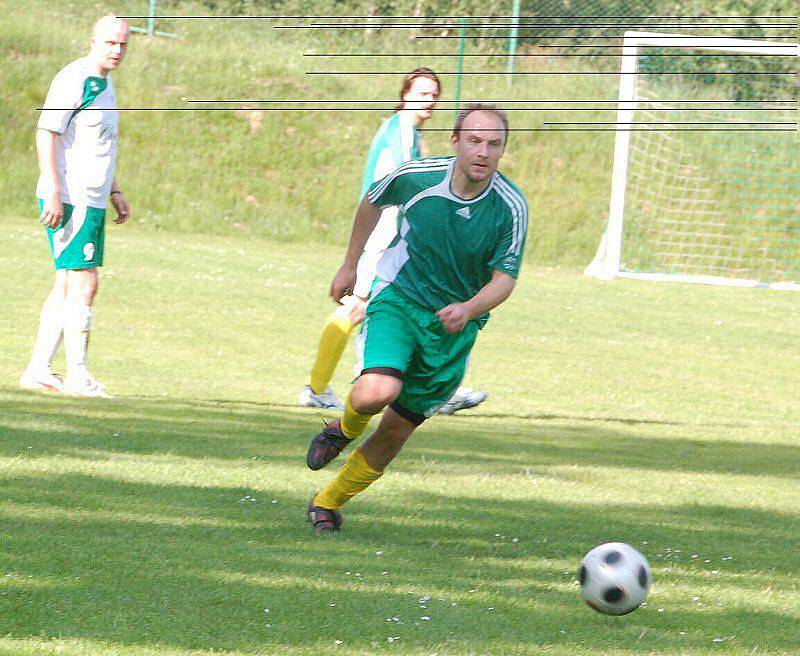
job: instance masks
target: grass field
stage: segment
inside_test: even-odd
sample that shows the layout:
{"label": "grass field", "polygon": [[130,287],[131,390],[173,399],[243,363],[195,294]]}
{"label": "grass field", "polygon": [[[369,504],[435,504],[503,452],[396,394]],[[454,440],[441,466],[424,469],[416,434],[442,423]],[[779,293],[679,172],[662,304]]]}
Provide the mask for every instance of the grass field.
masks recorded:
{"label": "grass field", "polygon": [[[310,493],[330,478],[331,471],[312,473],[303,465],[307,441],[320,427],[320,414],[294,406],[326,308],[325,289],[341,254],[337,247],[263,242],[241,237],[187,236],[111,225],[91,347],[93,372],[117,394],[114,400],[78,400],[18,391],[15,382],[30,352],[40,305],[51,277],[45,240],[31,219],[4,217],[0,257],[7,278],[0,309],[0,654],[25,656],[267,654],[295,655],[391,653],[409,655],[797,654],[800,650],[798,573],[800,466],[796,295],[772,292],[586,279],[572,270],[526,265],[516,294],[490,321],[476,348],[471,382],[490,391],[488,402],[474,412],[435,419],[423,426],[381,481],[345,508],[344,532],[330,539],[315,537],[302,517]],[[643,551],[653,565],[655,584],[646,607],[624,618],[603,618],[581,603],[575,580],[579,560],[590,547],[608,540],[625,540]],[[334,383],[343,392],[353,357],[348,353]]]}

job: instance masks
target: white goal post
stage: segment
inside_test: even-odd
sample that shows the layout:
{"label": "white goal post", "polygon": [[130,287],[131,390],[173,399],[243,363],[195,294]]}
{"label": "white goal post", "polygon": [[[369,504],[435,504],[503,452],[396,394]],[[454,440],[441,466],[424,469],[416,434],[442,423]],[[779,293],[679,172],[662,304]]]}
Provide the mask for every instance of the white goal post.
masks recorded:
{"label": "white goal post", "polygon": [[[796,290],[800,290],[800,115],[800,100],[775,98],[741,101],[719,98],[719,93],[687,99],[663,99],[654,83],[648,96],[645,77],[640,70],[644,50],[668,57],[674,52],[717,53],[795,57],[800,64],[800,44],[629,31],[623,39],[609,219],[595,257],[584,274],[606,280],[617,277]],[[705,131],[653,129],[666,116],[704,117],[710,120],[711,114],[692,113],[695,106],[705,111],[718,107],[731,123]],[[741,108],[749,102],[751,113],[764,107],[773,112],[758,130],[746,130]],[[626,259],[628,220],[637,225],[631,229],[647,254],[631,265]],[[738,156],[741,174],[733,181],[720,180],[732,171],[730,160]],[[718,162],[706,170],[706,153],[716,153]],[[767,123],[780,128],[781,134],[768,134]],[[731,196],[730,210],[719,199]],[[640,169],[632,173],[632,157]],[[636,120],[641,115],[658,121]],[[774,206],[776,196],[780,196],[782,205]],[[673,87],[680,94],[679,82]]]}

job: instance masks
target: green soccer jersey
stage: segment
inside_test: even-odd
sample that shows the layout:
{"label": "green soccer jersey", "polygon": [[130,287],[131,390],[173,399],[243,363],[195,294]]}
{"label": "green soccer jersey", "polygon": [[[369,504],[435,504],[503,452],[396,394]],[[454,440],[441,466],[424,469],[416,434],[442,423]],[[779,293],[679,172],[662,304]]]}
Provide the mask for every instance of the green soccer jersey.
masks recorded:
{"label": "green soccer jersey", "polygon": [[[525,243],[528,214],[526,201],[519,190],[502,174],[495,172],[486,190],[474,199],[465,200],[456,196],[450,188],[456,157],[422,159],[406,163],[384,178],[372,185],[368,192],[370,203],[382,208],[395,205],[400,209],[400,230],[389,248],[385,251],[378,264],[377,277],[420,305],[435,311],[452,303],[465,302],[489,282],[495,269],[517,278]],[[478,320],[482,326],[488,314]]]}

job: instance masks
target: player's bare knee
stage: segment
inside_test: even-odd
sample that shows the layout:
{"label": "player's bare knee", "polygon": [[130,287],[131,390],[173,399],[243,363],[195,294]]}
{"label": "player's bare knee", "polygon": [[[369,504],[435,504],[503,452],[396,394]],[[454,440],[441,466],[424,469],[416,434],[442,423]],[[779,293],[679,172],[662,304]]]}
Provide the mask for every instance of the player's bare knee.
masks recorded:
{"label": "player's bare knee", "polygon": [[70,271],[67,280],[67,295],[72,298],[78,299],[86,305],[92,305],[98,289],[98,277],[96,269],[88,269],[86,270]]}
{"label": "player's bare knee", "polygon": [[361,394],[355,397],[351,394],[351,404],[354,410],[360,414],[375,414],[379,412],[396,398],[397,394],[392,390],[380,388],[370,388],[363,390]]}
{"label": "player's bare knee", "polygon": [[89,279],[79,286],[77,292],[80,299],[87,305],[92,305],[97,293],[98,286],[96,278],[93,280]]}
{"label": "player's bare knee", "polygon": [[350,402],[354,410],[361,414],[375,414],[391,403],[399,394],[402,388],[402,381],[393,376],[374,373],[364,373],[357,381],[350,395]]}
{"label": "player's bare knee", "polygon": [[382,387],[372,390],[372,405],[377,405],[384,407],[388,405],[395,400],[399,392],[390,387]]}

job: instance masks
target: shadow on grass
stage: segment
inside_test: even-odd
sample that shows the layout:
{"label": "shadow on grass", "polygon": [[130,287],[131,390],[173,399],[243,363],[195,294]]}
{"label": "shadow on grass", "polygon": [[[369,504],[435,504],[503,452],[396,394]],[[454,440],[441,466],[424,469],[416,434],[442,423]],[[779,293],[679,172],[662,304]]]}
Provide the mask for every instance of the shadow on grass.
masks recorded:
{"label": "shadow on grass", "polygon": [[[3,520],[0,531],[0,634],[13,638],[72,637],[122,644],[276,653],[296,648],[326,654],[338,638],[349,648],[371,653],[387,645],[387,637],[401,636],[394,651],[499,654],[535,653],[548,645],[562,645],[579,653],[624,649],[631,653],[708,653],[720,637],[742,651],[795,653],[800,647],[794,616],[760,600],[764,584],[787,590],[796,573],[797,523],[786,513],[717,506],[702,500],[690,505],[654,506],[630,504],[603,508],[588,504],[482,498],[467,489],[441,494],[422,489],[399,494],[379,485],[347,507],[346,531],[330,540],[313,535],[302,517],[308,494],[301,476],[306,439],[319,420],[313,415],[251,404],[132,399],[97,404],[4,392],[0,399],[0,455],[17,461],[66,455],[102,460],[91,473],[20,472],[0,477]],[[794,477],[799,450],[790,447],[671,439],[583,426],[552,427],[531,422],[483,423],[440,420],[427,427],[403,456],[430,454],[443,463],[432,475],[446,477],[461,466],[482,463],[521,474],[527,465],[544,467],[570,463],[673,470],[763,473]],[[616,621],[595,615],[580,603],[573,577],[581,556],[596,543],[623,538],[644,550],[654,567],[657,582],[648,608]],[[248,490],[209,479],[198,485],[115,479],[116,456],[134,453],[145,457],[171,454],[196,461],[264,458],[252,471],[263,499],[243,500]],[[692,593],[712,594],[716,590],[734,596],[728,606],[694,604]],[[277,462],[294,482],[275,480]],[[392,474],[415,471],[410,459]]]}
{"label": "shadow on grass", "polygon": [[[167,454],[192,458],[215,458],[228,460],[260,458],[302,463],[309,439],[319,431],[322,418],[332,418],[329,412],[257,403],[213,400],[193,401],[170,399],[116,399],[112,402],[75,400],[0,389],[0,425],[0,455],[15,455],[31,445],[39,455],[68,452],[75,456],[96,457],[98,450],[112,453]],[[800,445],[775,444],[727,440],[707,440],[655,436],[623,426],[617,429],[594,426],[590,418],[571,425],[552,425],[547,421],[508,419],[501,423],[479,419],[437,417],[410,441],[410,447],[429,458],[457,460],[455,466],[468,467],[478,464],[507,465],[510,472],[557,465],[581,465],[623,467],[655,471],[763,475],[800,479]]]}
{"label": "shadow on grass", "polygon": [[746,424],[729,423],[685,422],[628,417],[604,416],[584,416],[547,413],[494,413],[482,411],[479,416],[488,419],[515,419],[545,421],[562,420],[590,422],[617,423],[625,425],[681,426],[735,428],[742,427]]}
{"label": "shadow on grass", "polygon": [[[484,654],[524,653],[535,645],[584,644],[588,639],[597,651],[623,646],[634,652],[649,653],[658,648],[705,653],[714,638],[735,635],[737,647],[789,653],[800,646],[794,629],[796,617],[756,605],[739,606],[770,580],[780,588],[794,575],[795,531],[782,514],[707,506],[609,509],[600,515],[593,507],[570,504],[501,501],[421,493],[388,498],[377,489],[348,507],[347,531],[331,539],[315,537],[301,519],[305,497],[284,494],[279,505],[238,503],[236,489],[133,483],[90,475],[7,476],[0,486],[4,516],[0,533],[4,593],[0,598],[0,632],[11,637],[64,636],[127,644],[170,645],[182,648],[257,651],[265,648],[329,646],[335,638],[364,651],[399,634],[406,644],[433,649],[445,642],[455,654],[477,648]],[[613,622],[592,613],[578,601],[574,571],[583,553],[594,544],[623,535],[649,554],[657,576],[686,585],[680,599],[660,597],[657,585],[649,609]],[[705,586],[708,565],[690,561],[691,550],[713,557],[727,586],[737,591],[738,600],[727,607],[714,605]],[[665,545],[684,546],[681,562],[655,557]],[[690,598],[700,592],[708,603],[700,609]],[[733,561],[720,561],[720,549],[735,556]],[[667,607],[665,615],[655,612],[655,605]],[[648,640],[636,640],[646,628]]]}

